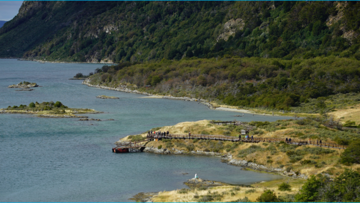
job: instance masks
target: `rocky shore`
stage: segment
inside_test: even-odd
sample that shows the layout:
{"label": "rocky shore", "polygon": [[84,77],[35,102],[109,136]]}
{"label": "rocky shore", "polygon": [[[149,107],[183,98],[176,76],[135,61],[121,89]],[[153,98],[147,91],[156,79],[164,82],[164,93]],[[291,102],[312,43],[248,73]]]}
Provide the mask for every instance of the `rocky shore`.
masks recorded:
{"label": "rocky shore", "polygon": [[24,88],[20,89],[15,91],[33,91],[35,89],[27,88]]}
{"label": "rocky shore", "polygon": [[88,116],[79,116],[74,114],[95,114],[104,113],[102,112],[96,111],[92,109],[68,109],[65,111],[64,109],[64,112],[58,112],[55,110],[45,110],[41,111],[35,110],[36,111],[30,110],[14,110],[0,109],[0,114],[30,114],[35,115],[39,117],[50,118],[73,118],[88,119]]}
{"label": "rocky shore", "polygon": [[112,96],[100,95],[95,98],[106,99],[119,99],[119,97]]}
{"label": "rocky shore", "polygon": [[70,80],[84,80],[88,77],[75,78],[76,77],[73,78],[68,79]]}
{"label": "rocky shore", "polygon": [[165,149],[160,149],[153,147],[145,147],[144,152],[159,154],[186,155],[197,155],[212,156],[221,157],[221,161],[228,164],[241,167],[245,169],[251,169],[253,170],[279,174],[279,175],[297,178],[307,179],[309,177],[304,174],[297,173],[291,170],[288,171],[284,168],[278,168],[268,167],[264,165],[258,164],[244,160],[238,160],[233,158],[231,154],[224,154],[213,152],[207,152],[199,150],[188,152],[183,150],[179,150],[174,148],[170,149],[171,150],[164,148]]}

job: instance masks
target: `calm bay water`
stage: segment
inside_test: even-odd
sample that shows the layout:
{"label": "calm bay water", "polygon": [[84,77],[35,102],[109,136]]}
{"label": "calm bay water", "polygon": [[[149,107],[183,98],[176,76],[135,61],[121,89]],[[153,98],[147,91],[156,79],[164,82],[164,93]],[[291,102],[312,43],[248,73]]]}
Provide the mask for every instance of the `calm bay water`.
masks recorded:
{"label": "calm bay water", "polygon": [[[279,178],[279,176],[240,170],[240,168],[221,163],[218,158],[197,156],[179,156],[159,155],[144,153],[122,154],[115,154],[111,152],[114,142],[126,135],[140,133],[155,127],[170,125],[185,121],[195,121],[204,119],[233,120],[238,113],[232,112],[211,110],[203,105],[191,102],[143,98],[144,96],[94,88],[81,85],[81,81],[67,80],[80,72],[86,74],[103,65],[95,64],[64,64],[27,62],[8,59],[0,59],[0,109],[12,105],[29,104],[30,102],[59,101],[70,107],[83,108],[92,108],[96,110],[105,112],[104,114],[90,115],[90,118],[115,119],[114,121],[84,122],[67,118],[40,118],[29,115],[20,115],[0,114],[0,201],[126,201],[133,195],[139,192],[152,192],[177,189],[185,187],[182,183],[197,173],[200,178],[220,181],[237,184],[246,184],[254,182]],[[30,92],[20,92],[6,87],[22,81],[35,82],[42,86]],[[274,121],[285,117],[250,115],[235,118],[238,120],[245,121],[257,120],[262,121]],[[104,100],[96,98],[96,95],[120,96],[119,100]]]}

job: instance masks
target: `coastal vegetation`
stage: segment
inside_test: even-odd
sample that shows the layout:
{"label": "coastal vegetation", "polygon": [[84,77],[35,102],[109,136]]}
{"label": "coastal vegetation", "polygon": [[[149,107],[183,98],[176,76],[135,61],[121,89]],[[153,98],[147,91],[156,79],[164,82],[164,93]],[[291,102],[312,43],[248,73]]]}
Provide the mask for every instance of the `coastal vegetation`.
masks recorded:
{"label": "coastal vegetation", "polygon": [[0,113],[21,114],[33,114],[42,117],[60,117],[67,118],[76,117],[83,118],[87,116],[78,116],[74,114],[84,114],[101,113],[92,109],[70,108],[66,106],[59,101],[55,102],[51,101],[49,102],[44,102],[40,103],[36,102],[32,102],[28,105],[24,105],[22,104],[18,106],[14,105],[15,106],[9,106],[6,108],[0,109]]}
{"label": "coastal vegetation", "polygon": [[193,98],[202,98],[217,104],[224,104],[247,109],[255,108],[269,112],[288,111],[312,114],[328,113],[335,110],[360,105],[360,95],[358,91],[360,84],[358,78],[360,74],[359,69],[360,61],[356,60],[334,57],[320,57],[302,60],[297,59],[287,60],[255,58],[225,57],[223,58],[199,59],[194,58],[178,61],[165,60],[138,64],[123,63],[113,66],[104,66],[95,70],[95,74],[90,77],[89,83],[93,85],[101,85],[111,87],[125,86],[130,89],[134,89],[152,94],[169,95],[180,97],[187,96]]}

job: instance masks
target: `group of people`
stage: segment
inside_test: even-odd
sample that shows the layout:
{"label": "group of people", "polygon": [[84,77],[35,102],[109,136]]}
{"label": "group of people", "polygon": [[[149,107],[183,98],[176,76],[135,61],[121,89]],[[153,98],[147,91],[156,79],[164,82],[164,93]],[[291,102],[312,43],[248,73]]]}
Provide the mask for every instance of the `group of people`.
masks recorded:
{"label": "group of people", "polygon": [[165,132],[157,131],[148,131],[147,137],[156,137],[154,136],[159,137],[164,137],[169,135],[169,131]]}
{"label": "group of people", "polygon": [[[251,138],[249,135],[245,135],[245,140],[253,140],[254,139],[252,135]],[[239,140],[241,140],[241,135],[239,135]]]}

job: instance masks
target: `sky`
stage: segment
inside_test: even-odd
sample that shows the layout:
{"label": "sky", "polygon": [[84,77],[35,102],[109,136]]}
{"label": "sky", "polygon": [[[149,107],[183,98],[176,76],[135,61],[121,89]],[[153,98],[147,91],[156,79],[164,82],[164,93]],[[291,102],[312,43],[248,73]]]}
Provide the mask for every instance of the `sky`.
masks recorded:
{"label": "sky", "polygon": [[14,18],[18,13],[20,7],[23,1],[2,1],[0,0],[0,21],[8,21]]}

